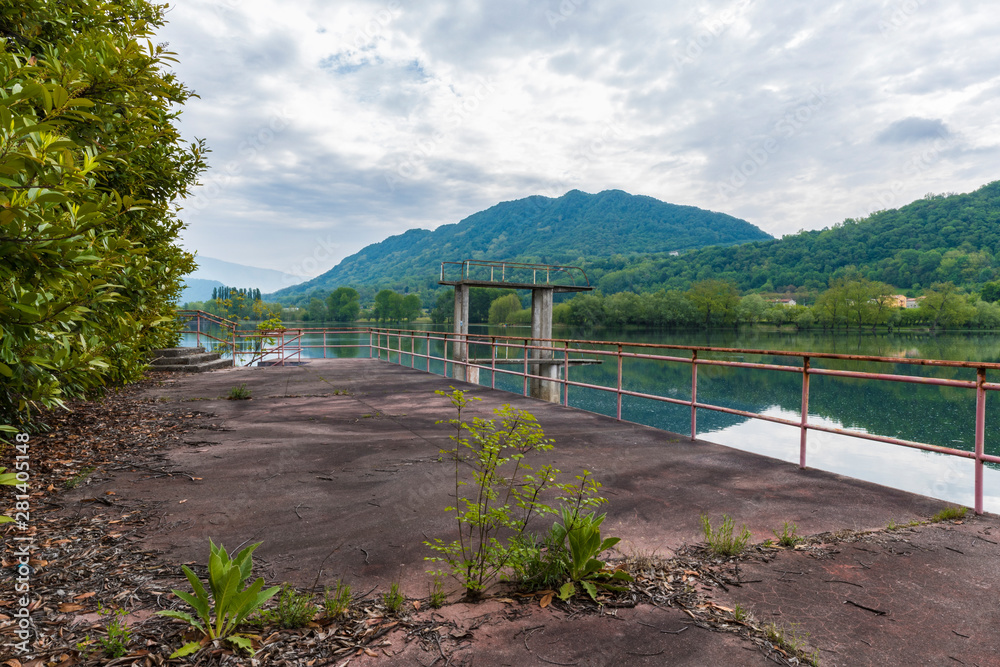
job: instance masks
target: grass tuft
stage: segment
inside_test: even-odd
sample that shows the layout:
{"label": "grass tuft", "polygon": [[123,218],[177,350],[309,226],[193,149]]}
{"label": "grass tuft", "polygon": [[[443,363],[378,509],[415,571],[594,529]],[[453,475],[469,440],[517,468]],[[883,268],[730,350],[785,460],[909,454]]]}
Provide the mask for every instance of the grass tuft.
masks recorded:
{"label": "grass tuft", "polygon": [[738,535],[733,536],[734,520],[728,515],[724,514],[722,524],[717,530],[713,530],[710,520],[705,514],[701,516],[705,538],[710,550],[718,556],[729,558],[741,555],[748,545],[751,535],[748,529],[743,525]]}
{"label": "grass tuft", "polygon": [[239,385],[231,388],[227,397],[230,400],[247,400],[251,399],[251,390],[247,388],[244,382]]}
{"label": "grass tuft", "polygon": [[937,522],[962,519],[966,515],[967,507],[951,506],[943,509],[934,515],[931,519],[932,522]]}

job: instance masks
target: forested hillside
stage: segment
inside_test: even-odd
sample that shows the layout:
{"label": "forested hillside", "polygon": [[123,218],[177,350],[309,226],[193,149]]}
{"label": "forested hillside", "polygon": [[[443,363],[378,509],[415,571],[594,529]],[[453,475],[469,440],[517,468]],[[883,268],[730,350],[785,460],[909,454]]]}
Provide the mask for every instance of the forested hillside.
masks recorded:
{"label": "forested hillside", "polygon": [[605,191],[594,195],[575,190],[555,199],[538,196],[498,204],[454,224],[444,225],[433,231],[411,230],[367,247],[316,279],[277,292],[276,297],[302,294],[317,288],[328,291],[340,285],[374,285],[423,290],[436,288],[439,262],[469,259],[489,259],[575,265],[590,258],[624,254],[682,251],[712,245],[729,245],[771,238],[768,234],[747,222],[725,214],[712,212],[694,207],[669,204],[650,197],[633,195],[617,190]]}
{"label": "forested hillside", "polygon": [[830,279],[849,274],[887,283],[903,290],[917,291],[937,282],[951,281],[957,286],[970,288],[1000,277],[1000,180],[967,194],[931,195],[898,209],[878,212],[863,220],[850,219],[825,230],[802,232],[775,240],[728,247],[705,248],[673,257],[662,255],[633,258],[626,263],[623,257],[590,261],[588,271],[597,276],[600,289],[607,294],[625,291],[652,291],[662,288],[686,289],[693,282],[710,278],[732,281],[743,291],[758,290],[769,292],[812,291],[827,287]]}

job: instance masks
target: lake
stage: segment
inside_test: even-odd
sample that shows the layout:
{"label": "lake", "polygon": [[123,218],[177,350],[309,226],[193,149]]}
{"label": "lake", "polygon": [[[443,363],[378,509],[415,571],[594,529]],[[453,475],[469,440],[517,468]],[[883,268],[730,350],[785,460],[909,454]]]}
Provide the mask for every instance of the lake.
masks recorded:
{"label": "lake", "polygon": [[[811,377],[810,423],[973,451],[976,399],[972,389],[816,376]],[[560,338],[755,349],[821,352],[888,357],[1000,362],[1000,335],[985,333],[835,333],[815,331],[798,333],[756,330],[671,331],[639,329],[584,329],[556,326],[553,336]],[[807,465],[969,506],[973,504],[973,461],[833,434],[809,431]],[[698,401],[798,421],[801,401],[801,374],[778,371],[701,366],[698,372]],[[701,439],[797,463],[800,431],[793,427],[707,410],[698,410],[698,435]],[[627,358],[623,365],[624,389],[686,400],[690,399],[690,365]],[[623,398],[622,419],[684,434],[690,433],[690,408],[632,397]],[[813,366],[887,373],[900,373],[975,380],[975,370],[815,360]],[[570,387],[569,405],[610,416],[616,415],[615,394],[586,388]],[[614,388],[617,380],[616,363],[571,367],[571,380]],[[986,453],[1000,455],[1000,397],[987,392]],[[1000,512],[1000,470],[987,463],[984,505],[987,511]],[[469,332],[502,336],[528,335],[529,327],[471,326]],[[368,356],[366,335],[357,337],[358,347],[328,350],[327,356]],[[498,374],[496,387],[521,394],[523,380]],[[776,356],[753,356],[744,360],[784,365],[799,364],[801,359]],[[323,357],[321,349],[305,350],[303,357]],[[481,372],[481,384],[490,384],[490,372]],[[999,372],[987,374],[988,381],[1000,381]],[[306,343],[319,345],[322,337],[314,336]],[[443,328],[417,325],[413,329],[439,330]],[[472,355],[489,357],[488,347]],[[431,368],[441,373],[443,365],[439,362]],[[312,322],[302,326],[325,326]]]}

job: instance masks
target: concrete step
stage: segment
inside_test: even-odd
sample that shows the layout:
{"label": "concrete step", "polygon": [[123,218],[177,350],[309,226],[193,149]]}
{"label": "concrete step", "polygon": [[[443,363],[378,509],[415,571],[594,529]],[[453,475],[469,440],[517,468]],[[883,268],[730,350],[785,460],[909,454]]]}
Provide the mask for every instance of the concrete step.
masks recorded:
{"label": "concrete step", "polygon": [[202,363],[219,359],[221,355],[217,353],[207,353],[203,352],[201,353],[191,354],[183,356],[162,356],[154,357],[150,363],[155,367],[159,367],[167,365],[185,365]]}
{"label": "concrete step", "polygon": [[206,349],[203,347],[183,347],[165,348],[154,350],[153,355],[155,357],[179,357],[197,354],[205,353]]}
{"label": "concrete step", "polygon": [[185,363],[171,364],[159,364],[152,366],[152,370],[161,371],[176,372],[195,373],[206,372],[224,368],[232,368],[234,365],[232,359],[217,359],[196,363],[189,364]]}

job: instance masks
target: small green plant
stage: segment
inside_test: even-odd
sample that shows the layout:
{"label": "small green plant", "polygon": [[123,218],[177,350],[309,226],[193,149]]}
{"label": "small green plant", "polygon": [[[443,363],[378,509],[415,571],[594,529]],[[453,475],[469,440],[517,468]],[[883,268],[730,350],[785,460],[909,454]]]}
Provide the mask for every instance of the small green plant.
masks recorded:
{"label": "small green plant", "polygon": [[94,467],[87,467],[65,481],[64,484],[67,489],[73,489],[80,485],[88,476],[97,469]]}
{"label": "small green plant", "polygon": [[597,558],[601,553],[617,544],[621,538],[612,537],[601,540],[600,526],[605,518],[605,513],[596,517],[594,512],[584,515],[580,514],[577,508],[562,507],[561,511],[562,523],[556,523],[553,527],[554,538],[561,542],[564,538],[568,544],[567,576],[569,580],[562,585],[558,592],[560,599],[567,600],[577,592],[576,585],[579,584],[593,600],[597,600],[598,587],[615,592],[626,590],[620,583],[634,580],[626,571],[617,569],[612,570],[602,561]]}
{"label": "small green plant", "polygon": [[[17,480],[17,473],[13,472],[3,472],[7,469],[4,467],[0,467],[0,486],[16,486],[22,483]],[[0,515],[0,524],[14,522],[15,518],[1,514]]]}
{"label": "small green plant", "polygon": [[442,581],[436,577],[433,586],[430,597],[430,606],[435,609],[439,609],[444,605],[447,596],[444,590]]}
{"label": "small green plant", "polygon": [[513,557],[509,560],[512,573],[511,580],[516,582],[520,587],[529,590],[555,589],[567,580],[567,565],[569,558],[564,543],[557,540],[551,530],[541,538],[531,535],[521,536],[512,541]]}
{"label": "small green plant", "polygon": [[894,521],[896,520],[890,520],[886,528],[887,531],[891,532],[896,530],[900,528],[901,526]]}
{"label": "small green plant", "polygon": [[949,506],[936,513],[931,519],[932,522],[937,522],[962,519],[966,515],[967,509],[966,507],[954,506]]}
{"label": "small green plant", "polygon": [[[197,618],[186,612],[170,610],[157,612],[158,615],[179,619],[186,622],[210,639],[221,639],[252,653],[251,639],[235,632],[237,627],[279,591],[277,586],[262,591],[264,580],[260,577],[244,588],[251,575],[252,567],[252,553],[261,543],[246,547],[233,558],[229,557],[224,547],[215,545],[210,539],[210,555],[208,569],[209,592],[190,568],[182,566],[183,571],[192,587],[193,593],[173,590],[174,594],[189,604],[196,612]],[[171,655],[170,659],[189,655],[199,650],[202,644],[196,640],[187,643]]]}
{"label": "small green plant", "polygon": [[819,666],[818,650],[811,653],[805,653],[809,634],[800,634],[794,625],[789,629],[783,628],[772,622],[764,625],[762,629],[768,641],[775,646],[780,648],[814,667]]}
{"label": "small green plant", "polygon": [[717,555],[727,558],[738,556],[744,551],[749,543],[751,534],[744,524],[737,536],[733,536],[734,520],[728,515],[724,514],[722,524],[717,530],[713,530],[710,520],[705,514],[701,517],[705,539],[710,550]]}
{"label": "small green plant", "polygon": [[239,385],[231,388],[227,397],[230,400],[248,400],[252,398],[252,392],[247,388],[244,382]]}
{"label": "small green plant", "polygon": [[388,611],[393,614],[399,613],[402,609],[405,602],[405,596],[400,592],[398,583],[392,582],[389,591],[383,593],[382,598],[383,604]]}
{"label": "small green plant", "polygon": [[265,624],[274,624],[287,629],[301,628],[307,625],[314,617],[317,611],[317,606],[313,603],[311,594],[298,594],[291,585],[286,583],[282,587],[278,598],[278,602],[275,608],[260,611],[258,618]]}
{"label": "small green plant", "polygon": [[326,588],[324,595],[323,606],[326,616],[332,619],[339,616],[347,611],[351,602],[351,589],[350,585],[344,584],[342,580],[338,580],[336,589],[331,593],[331,588]]}
{"label": "small green plant", "polygon": [[[463,391],[452,388],[452,393],[435,392],[448,398],[457,411],[457,418],[441,422],[454,425],[453,448],[440,451],[453,461],[456,504],[445,509],[454,512],[459,538],[448,543],[438,538],[424,543],[439,554],[425,559],[446,564],[434,574],[455,576],[465,586],[467,599],[477,599],[489,584],[506,569],[520,552],[519,539],[532,515],[555,512],[539,498],[548,489],[562,487],[554,481],[559,471],[549,465],[535,469],[524,460],[528,454],[550,450],[552,446],[533,415],[505,404],[495,411],[500,421],[475,418],[471,424],[462,420],[462,411],[470,401]],[[462,473],[470,468],[472,480],[467,482]],[[498,538],[500,533],[506,534],[506,543]],[[464,491],[465,486],[472,486],[471,493]]]}
{"label": "small green plant", "polygon": [[106,627],[106,637],[101,637],[99,641],[103,648],[106,657],[114,659],[125,656],[128,652],[128,645],[131,640],[131,633],[124,619],[127,614],[125,610],[110,611],[98,605],[98,614],[103,617],[110,616],[111,618]]}
{"label": "small green plant", "polygon": [[743,607],[738,603],[735,603],[733,610],[733,619],[738,622],[745,623],[752,620],[752,613],[747,609]]}
{"label": "small green plant", "polygon": [[782,546],[792,548],[804,540],[797,536],[797,525],[785,521],[781,532],[774,530],[772,532],[777,539],[778,543]]}

